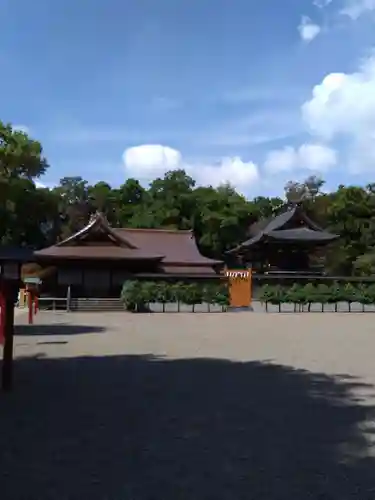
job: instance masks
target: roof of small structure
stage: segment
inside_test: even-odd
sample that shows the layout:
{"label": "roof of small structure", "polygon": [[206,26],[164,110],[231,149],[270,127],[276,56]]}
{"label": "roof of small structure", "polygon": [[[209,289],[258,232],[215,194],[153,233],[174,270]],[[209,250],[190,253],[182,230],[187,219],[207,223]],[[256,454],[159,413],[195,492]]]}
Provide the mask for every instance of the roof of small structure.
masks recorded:
{"label": "roof of small structure", "polygon": [[[101,213],[96,213],[90,220],[89,224],[81,230],[63,241],[35,253],[36,258],[98,260],[98,259],[160,261],[163,265],[180,264],[187,266],[207,266],[207,270],[211,266],[221,263],[221,261],[210,259],[201,255],[199,251],[192,231],[154,229],[112,228]],[[95,243],[95,236],[105,238],[108,244]],[[86,244],[89,237],[91,237],[90,245]]]}
{"label": "roof of small structure", "polygon": [[[267,219],[263,219],[255,223],[250,227],[249,232],[250,238],[227,253],[233,253],[265,240],[314,243],[327,243],[340,237],[337,235],[325,231],[308,217],[299,204],[295,204],[279,215]],[[294,219],[298,219],[304,225],[301,227],[282,229]]]}

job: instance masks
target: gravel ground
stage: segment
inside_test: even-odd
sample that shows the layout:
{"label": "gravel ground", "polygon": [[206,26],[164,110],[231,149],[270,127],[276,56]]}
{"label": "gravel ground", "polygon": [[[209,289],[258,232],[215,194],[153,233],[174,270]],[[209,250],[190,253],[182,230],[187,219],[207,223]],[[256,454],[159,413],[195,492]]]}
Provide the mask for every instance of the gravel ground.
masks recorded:
{"label": "gravel ground", "polygon": [[309,500],[375,500],[375,362],[375,328],[372,314],[327,313],[323,314],[283,314],[225,313],[202,314],[56,313],[38,313],[36,325],[25,325],[27,315],[17,315],[15,391],[0,395],[0,496],[2,500],[123,500],[256,500]]}

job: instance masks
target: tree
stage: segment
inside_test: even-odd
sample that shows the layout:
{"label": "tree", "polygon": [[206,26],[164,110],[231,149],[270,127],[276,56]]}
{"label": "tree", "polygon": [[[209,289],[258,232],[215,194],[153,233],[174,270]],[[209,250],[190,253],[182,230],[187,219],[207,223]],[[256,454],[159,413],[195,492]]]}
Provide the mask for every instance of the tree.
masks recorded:
{"label": "tree", "polygon": [[46,171],[49,165],[43,155],[42,147],[40,143],[30,138],[26,133],[13,129],[10,123],[6,125],[0,121],[0,176],[2,180],[25,178],[30,180],[42,176]]}
{"label": "tree", "polygon": [[60,184],[52,190],[59,199],[61,231],[61,238],[64,239],[68,237],[83,228],[88,221],[90,213],[94,210],[94,205],[89,196],[89,191],[88,182],[79,176],[74,177],[65,177],[60,180]]}
{"label": "tree", "polygon": [[48,241],[46,230],[54,216],[54,204],[47,194],[36,189],[33,179],[38,178],[46,172],[48,164],[42,153],[42,148],[39,142],[29,138],[27,134],[13,129],[11,125],[5,125],[0,121],[0,221],[2,229],[1,244],[9,244],[39,246]]}

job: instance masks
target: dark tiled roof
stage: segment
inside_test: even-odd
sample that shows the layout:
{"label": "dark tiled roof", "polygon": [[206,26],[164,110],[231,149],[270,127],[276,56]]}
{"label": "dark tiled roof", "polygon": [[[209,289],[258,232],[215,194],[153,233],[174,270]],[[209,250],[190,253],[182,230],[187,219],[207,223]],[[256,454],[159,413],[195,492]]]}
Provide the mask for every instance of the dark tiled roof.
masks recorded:
{"label": "dark tiled roof", "polygon": [[293,229],[273,231],[267,234],[268,238],[280,240],[293,240],[316,241],[316,242],[323,241],[331,241],[336,238],[336,235],[323,231],[318,231],[312,230],[306,227]]}
{"label": "dark tiled roof", "polygon": [[207,258],[201,255],[199,251],[194,237],[191,231],[152,229],[144,229],[122,228],[120,229],[114,229],[116,233],[120,234],[122,238],[139,248],[147,249],[153,252],[164,255],[163,263],[169,263],[199,264],[214,265],[222,262]]}
{"label": "dark tiled roof", "polygon": [[[270,239],[284,241],[303,241],[312,243],[315,242],[328,242],[339,238],[339,235],[328,233],[321,228],[308,217],[303,211],[299,205],[292,207],[280,214],[274,217],[262,220],[252,225],[249,232],[252,237],[247,240],[227,253],[234,253],[243,248],[249,247],[265,239]],[[296,228],[292,229],[283,229],[295,216],[305,223],[307,227]]]}
{"label": "dark tiled roof", "polygon": [[134,260],[160,260],[164,257],[161,255],[152,254],[146,251],[118,246],[78,246],[73,245],[69,246],[58,246],[57,245],[35,252],[35,257],[44,257],[72,259],[80,260],[93,259]]}
{"label": "dark tiled roof", "polygon": [[[96,214],[85,228],[63,241],[51,247],[35,252],[35,256],[40,258],[85,259],[135,259],[162,260],[163,264],[202,265],[209,267],[223,262],[203,257],[199,251],[193,233],[189,231],[154,229],[135,229],[125,228],[115,229],[110,227],[102,214]],[[108,241],[113,244],[101,245],[96,245],[94,240],[88,245],[84,245],[84,239],[91,234],[105,235]],[[95,236],[90,239],[95,240]]]}

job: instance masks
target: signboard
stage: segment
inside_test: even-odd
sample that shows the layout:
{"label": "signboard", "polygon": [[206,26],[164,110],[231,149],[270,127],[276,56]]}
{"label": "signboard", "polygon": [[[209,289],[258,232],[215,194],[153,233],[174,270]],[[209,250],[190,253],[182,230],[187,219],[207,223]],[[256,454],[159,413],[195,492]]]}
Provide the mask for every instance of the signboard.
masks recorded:
{"label": "signboard", "polygon": [[249,270],[226,270],[225,272],[225,276],[229,278],[243,279],[248,280],[251,275],[251,271]]}
{"label": "signboard", "polygon": [[236,269],[232,270],[226,270],[225,275],[229,280],[229,287],[230,303],[231,307],[246,307],[250,306],[252,297],[252,273],[251,269],[245,270],[241,270]]}
{"label": "signboard", "polygon": [[23,281],[26,284],[33,284],[37,285],[41,283],[43,281],[38,277],[26,277],[28,278],[24,278]]}

